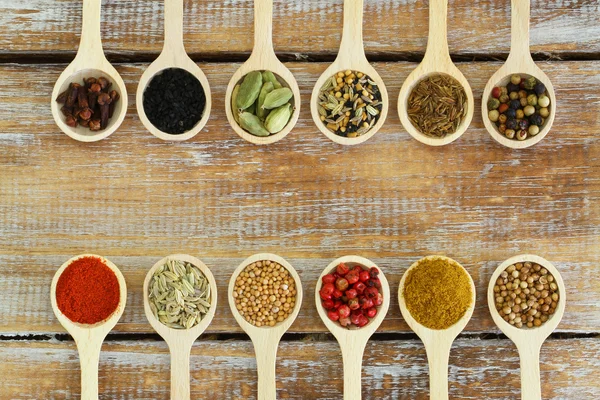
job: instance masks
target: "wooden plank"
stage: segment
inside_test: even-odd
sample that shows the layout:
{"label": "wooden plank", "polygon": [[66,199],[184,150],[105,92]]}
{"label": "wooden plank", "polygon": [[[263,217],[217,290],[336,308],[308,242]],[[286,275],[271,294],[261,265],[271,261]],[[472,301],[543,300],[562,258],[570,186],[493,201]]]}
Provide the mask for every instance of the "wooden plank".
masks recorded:
{"label": "wooden plank", "polygon": [[[44,398],[53,400],[78,397],[79,389],[79,368],[77,354],[72,342],[53,343],[32,341],[28,342],[0,342],[0,374],[11,377],[0,388],[0,398],[28,399],[44,392]],[[481,340],[461,339],[456,342],[450,356],[449,381],[450,397],[464,399],[504,399],[520,397],[520,384],[518,354],[509,340]],[[104,345],[100,363],[100,399],[169,399],[169,363],[168,350],[163,342],[109,342]],[[256,365],[251,343],[246,341],[202,341],[195,344],[191,359],[191,398],[214,399],[256,399]],[[419,341],[371,341],[367,346],[363,361],[362,392],[364,399],[428,399],[428,373],[423,346]],[[339,399],[342,395],[342,371],[341,356],[338,345],[332,342],[282,342],[278,351],[277,372],[278,399]],[[597,399],[600,395],[600,384],[595,378],[600,370],[600,339],[574,339],[570,340],[551,340],[542,347],[541,360],[542,398],[547,399]]]}
{"label": "wooden plank", "polygon": [[[31,0],[25,3],[2,0],[0,6],[0,55],[7,56],[72,54],[78,46],[81,23],[81,5],[79,0]],[[600,6],[597,1],[533,0],[532,5],[532,51],[553,57],[600,53],[600,28],[598,21]],[[253,0],[212,0],[198,1],[186,0],[185,39],[188,51],[198,57],[222,57],[224,53],[248,53],[252,46]],[[337,52],[341,36],[342,1],[303,0],[299,1],[276,0],[274,6],[274,42],[277,52],[304,58],[305,54],[317,55],[331,55]],[[365,6],[364,34],[367,51],[371,56],[397,57],[423,53],[427,41],[428,23],[428,3],[424,1],[388,0],[368,0]],[[510,44],[510,2],[494,0],[451,0],[449,6],[449,42],[451,52],[456,55],[506,55]],[[131,57],[137,54],[158,54],[163,44],[163,0],[130,1],[126,0],[115,0],[104,3],[102,33],[108,54]]]}
{"label": "wooden plank", "polygon": [[[49,94],[61,66],[3,65],[0,70],[3,81],[0,117],[0,286],[5,301],[0,302],[0,332],[12,334],[63,332],[51,313],[48,293],[53,272],[70,256],[90,251],[109,257],[124,270],[131,294],[119,332],[150,332],[142,312],[142,277],[155,261],[170,253],[186,252],[201,258],[211,267],[221,291],[220,304],[211,332],[240,332],[226,305],[225,289],[232,270],[245,256],[266,250],[282,255],[297,268],[303,280],[306,300],[293,332],[323,332],[312,301],[315,280],[332,258],[353,253],[371,258],[385,270],[395,292],[401,275],[417,258],[434,253],[449,255],[467,266],[478,288],[478,304],[468,332],[495,331],[485,303],[485,288],[494,268],[503,260],[518,253],[534,252],[554,262],[564,275],[569,303],[560,331],[598,332],[600,316],[600,208],[600,145],[596,136],[600,123],[600,62],[541,63],[556,86],[560,107],[553,130],[543,142],[529,150],[514,151],[498,146],[484,130],[478,108],[471,129],[456,143],[436,150],[415,142],[402,129],[395,111],[400,86],[414,65],[409,63],[379,63],[375,65],[386,81],[392,100],[390,118],[380,133],[362,146],[343,148],[328,141],[313,125],[308,108],[310,90],[326,64],[289,63],[301,86],[303,107],[297,128],[283,141],[268,147],[258,147],[242,141],[226,124],[223,101],[226,84],[238,65],[202,64],[213,87],[214,109],[205,131],[188,143],[164,143],[145,132],[135,113],[134,97],[130,95],[130,112],[119,132],[99,144],[76,143],[55,128],[49,109]],[[478,107],[485,82],[499,64],[469,63],[459,65],[472,84]],[[383,331],[407,332],[394,297]],[[145,65],[118,65],[132,94]]]}

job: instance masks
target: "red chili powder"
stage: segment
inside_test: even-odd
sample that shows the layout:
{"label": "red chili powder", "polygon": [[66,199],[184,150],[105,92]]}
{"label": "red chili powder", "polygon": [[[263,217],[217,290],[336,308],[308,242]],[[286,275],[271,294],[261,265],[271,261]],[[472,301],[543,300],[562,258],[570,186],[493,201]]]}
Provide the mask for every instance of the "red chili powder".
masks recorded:
{"label": "red chili powder", "polygon": [[61,312],[72,321],[83,324],[94,324],[105,320],[117,309],[120,299],[120,290],[119,283],[115,274],[102,260],[96,257],[83,257],[74,261],[63,271],[57,283],[56,294],[57,305]]}

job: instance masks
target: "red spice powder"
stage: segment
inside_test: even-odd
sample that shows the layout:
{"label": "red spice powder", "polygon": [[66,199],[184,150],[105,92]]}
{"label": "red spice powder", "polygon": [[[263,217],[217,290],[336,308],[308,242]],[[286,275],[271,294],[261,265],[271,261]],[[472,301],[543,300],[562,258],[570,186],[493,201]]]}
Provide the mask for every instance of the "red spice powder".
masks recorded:
{"label": "red spice powder", "polygon": [[105,320],[117,309],[120,299],[120,290],[119,283],[115,274],[102,260],[96,257],[84,257],[74,261],[63,271],[57,283],[56,294],[57,305],[61,312],[72,321],[83,324],[94,324]]}

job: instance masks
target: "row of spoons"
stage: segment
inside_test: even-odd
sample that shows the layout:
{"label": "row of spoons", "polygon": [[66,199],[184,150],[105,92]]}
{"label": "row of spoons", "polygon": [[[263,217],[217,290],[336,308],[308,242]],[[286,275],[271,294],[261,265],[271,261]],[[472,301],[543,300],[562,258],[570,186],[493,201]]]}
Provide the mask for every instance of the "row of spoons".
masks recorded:
{"label": "row of spoons", "polygon": [[[540,349],[544,341],[558,325],[564,313],[566,301],[564,284],[559,272],[549,261],[534,255],[521,255],[510,258],[500,265],[492,275],[488,289],[488,305],[495,323],[518,347],[521,363],[522,399],[541,399],[539,360]],[[171,399],[190,399],[190,377],[189,362],[192,345],[211,323],[217,306],[217,286],[210,270],[200,259],[187,255],[178,254],[165,257],[156,263],[149,271],[144,282],[144,310],[149,323],[167,343],[171,354]],[[228,298],[231,311],[237,322],[252,340],[256,353],[258,377],[258,399],[276,399],[276,355],[280,339],[293,323],[300,311],[302,300],[302,286],[298,273],[284,258],[273,254],[261,253],[252,256],[243,261],[234,272],[229,282]],[[98,365],[101,346],[104,339],[120,318],[125,308],[127,290],[123,275],[113,263],[102,257],[87,254],[75,257],[64,263],[55,274],[51,288],[52,307],[57,319],[75,340],[80,355],[82,400],[98,399]],[[336,337],[342,351],[344,376],[344,400],[357,400],[361,398],[361,369],[364,350],[369,339],[384,319],[389,307],[391,295],[389,284],[380,268],[370,260],[356,256],[345,256],[332,261],[320,276],[315,289],[315,301],[319,315],[330,332]],[[523,262],[534,262],[547,269],[555,278],[561,295],[555,314],[542,326],[531,329],[519,329],[506,322],[494,308],[494,285],[500,275],[508,266]],[[109,318],[95,325],[86,325],[73,322],[63,314],[57,305],[56,293],[57,283],[61,275],[70,264],[83,257],[98,257],[116,274],[120,287],[120,304]],[[149,304],[149,283],[156,270],[172,260],[177,260],[189,263],[199,268],[207,279],[211,289],[210,308],[203,320],[191,329],[171,329],[156,318]],[[237,277],[249,264],[267,260],[283,266],[295,281],[297,290],[294,308],[286,319],[272,327],[256,327],[245,320],[236,307],[233,293]],[[377,314],[363,328],[347,329],[329,319],[319,296],[323,276],[332,272],[341,262],[349,266],[375,267],[379,272],[383,302],[378,308]],[[430,373],[430,398],[435,399],[448,399],[448,363],[451,346],[455,339],[468,323],[475,307],[475,286],[468,272],[459,264],[469,278],[472,297],[471,305],[459,321],[446,329],[438,330],[427,328],[416,321],[408,310],[403,295],[406,278],[411,270],[427,259],[442,259],[454,263],[451,259],[441,256],[430,256],[413,264],[402,277],[397,294],[402,315],[411,328],[422,340],[426,349]]]}
{"label": "row of spoons", "polygon": [[[311,112],[318,129],[333,141],[345,145],[356,145],[369,139],[382,127],[388,113],[389,101],[384,82],[365,56],[362,31],[363,15],[363,0],[345,0],[343,33],[338,56],[316,82],[311,99]],[[270,144],[282,139],[294,128],[300,114],[300,91],[294,76],[279,60],[275,54],[272,41],[273,0],[255,0],[254,47],[248,60],[238,69],[229,82],[225,101],[227,118],[235,132],[243,138],[255,144]],[[418,141],[433,146],[445,145],[458,139],[469,127],[474,113],[473,93],[467,80],[451,60],[447,38],[447,16],[448,0],[431,0],[428,45],[422,62],[407,78],[400,92],[398,103],[398,112],[404,128]],[[164,140],[187,140],[199,133],[208,121],[212,103],[209,83],[201,68],[187,56],[183,43],[183,0],[165,0],[165,38],[162,52],[141,77],[136,96],[137,111],[141,121],[152,134]],[[115,132],[123,121],[127,110],[126,87],[118,72],[107,60],[104,54],[100,37],[101,0],[84,0],[81,42],[76,58],[61,74],[55,85],[52,97],[52,113],[59,128],[69,136],[79,141],[90,142],[103,139]],[[320,119],[317,103],[320,89],[329,78],[340,71],[359,71],[370,76],[381,91],[383,108],[376,124],[364,135],[354,138],[341,137],[330,131]],[[268,70],[279,76],[288,84],[294,95],[294,111],[288,124],[281,132],[265,137],[254,136],[242,129],[235,120],[231,104],[231,95],[235,86],[249,71]],[[202,118],[192,129],[178,136],[159,131],[149,120],[142,104],[143,95],[152,78],[167,68],[179,68],[188,71],[198,79],[205,91],[206,103]],[[437,74],[450,75],[462,85],[467,96],[467,114],[455,132],[442,138],[429,137],[418,131],[409,120],[407,109],[408,98],[415,85],[425,78]],[[551,112],[538,135],[523,141],[511,140],[499,132],[487,116],[487,101],[493,88],[506,83],[514,73],[533,76],[546,86],[552,105],[556,104],[554,89],[550,81],[532,59],[529,47],[530,0],[512,0],[512,37],[511,50],[507,61],[490,79],[483,92],[482,111],[484,124],[491,136],[500,143],[510,148],[524,148],[536,144],[546,136],[553,123],[555,112]],[[54,100],[71,82],[94,75],[105,75],[115,82],[121,94],[121,99],[107,128],[99,132],[91,132],[83,127],[73,128],[67,125],[58,105]]]}

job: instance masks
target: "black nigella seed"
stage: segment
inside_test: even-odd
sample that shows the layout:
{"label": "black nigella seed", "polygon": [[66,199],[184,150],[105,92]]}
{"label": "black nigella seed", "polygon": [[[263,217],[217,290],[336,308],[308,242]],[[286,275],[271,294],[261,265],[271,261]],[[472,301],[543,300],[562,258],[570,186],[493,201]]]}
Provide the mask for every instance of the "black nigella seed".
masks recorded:
{"label": "black nigella seed", "polygon": [[206,104],[206,99],[204,90],[198,79],[186,70],[178,68],[168,68],[154,76],[145,90],[143,98],[143,107],[147,117],[154,126],[165,133],[174,134],[181,134],[190,130],[201,120]]}

